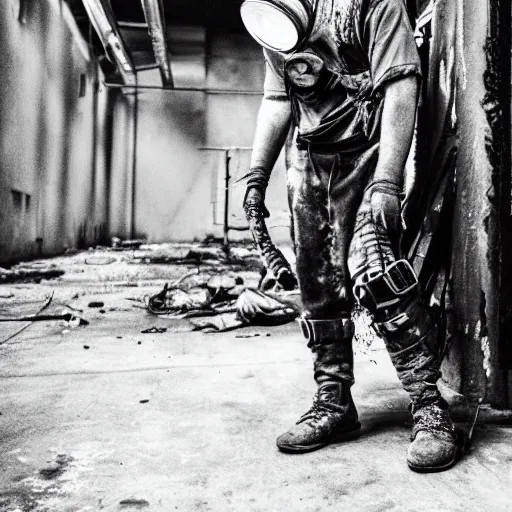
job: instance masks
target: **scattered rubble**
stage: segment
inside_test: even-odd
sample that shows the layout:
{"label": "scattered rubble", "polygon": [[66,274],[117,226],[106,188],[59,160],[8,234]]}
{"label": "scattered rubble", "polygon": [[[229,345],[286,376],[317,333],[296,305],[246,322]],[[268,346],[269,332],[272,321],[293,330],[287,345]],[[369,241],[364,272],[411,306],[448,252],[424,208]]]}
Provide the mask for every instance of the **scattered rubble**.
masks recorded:
{"label": "scattered rubble", "polygon": [[140,239],[130,240],[122,240],[116,236],[111,239],[112,248],[117,250],[128,249],[138,249],[148,241]]}
{"label": "scattered rubble", "polygon": [[[21,264],[9,270],[0,270],[0,284],[16,271],[21,275],[39,275],[47,271],[67,274],[61,279],[66,283],[77,283],[83,290],[83,283],[91,283],[92,287],[104,286],[108,292],[124,288],[147,288],[148,292],[123,298],[134,302],[129,309],[116,306],[115,311],[129,311],[132,307],[144,309],[157,316],[188,320],[194,329],[209,332],[219,332],[232,330],[247,326],[265,326],[290,322],[296,318],[301,310],[300,296],[297,290],[287,292],[276,278],[264,268],[257,252],[252,246],[233,244],[227,254],[218,244],[159,244],[149,245],[143,240],[129,240],[113,239],[111,247],[100,247],[53,259]],[[13,321],[24,321],[61,320],[65,325],[65,331],[87,324],[81,313],[68,307],[69,311],[52,311],[47,314],[7,314],[0,309],[0,320],[3,316]],[[355,310],[353,318],[356,324],[356,347],[366,353],[375,337],[370,325],[371,320],[365,312]],[[91,299],[87,307],[104,314],[115,309],[106,307],[103,301]],[[12,284],[0,297],[0,305],[8,304],[14,295],[18,298],[19,292],[13,293]],[[163,334],[166,328],[149,327],[144,334]],[[75,300],[85,294],[81,291],[74,295]],[[160,291],[155,293],[155,286],[160,286]]]}
{"label": "scattered rubble", "polygon": [[[0,271],[0,283],[13,278],[15,271],[21,276],[62,275],[66,272],[65,283],[89,283],[95,275],[100,276],[96,282],[111,287],[127,287],[148,286],[149,278],[162,287],[159,292],[128,299],[134,301],[154,315],[188,319],[195,330],[220,332],[248,325],[274,325],[291,321],[299,315],[298,295],[295,290],[295,299],[291,301],[277,281],[268,276],[256,251],[251,247],[234,244],[227,253],[219,246],[195,244],[169,244],[147,245],[145,240],[124,240],[113,238],[111,247],[99,247],[65,256],[52,259],[52,265],[45,260],[17,266],[10,270]],[[78,312],[69,309],[45,314],[13,315],[0,321],[27,321],[60,320],[65,322],[66,330],[89,324]],[[105,314],[109,310],[101,300],[91,300],[87,306]],[[148,334],[161,334],[167,331],[166,327],[153,326],[141,332]],[[99,267],[116,263],[109,269],[87,269],[91,265]],[[143,268],[148,264],[154,264],[150,271]],[[133,264],[144,264],[138,269],[133,268]],[[266,284],[264,290],[257,289],[262,283]],[[114,252],[130,249],[124,253]],[[75,298],[84,295],[80,292]]]}
{"label": "scattered rubble", "polygon": [[150,505],[148,501],[143,499],[137,499],[129,498],[131,499],[120,500],[119,505],[123,508],[140,508],[138,509],[149,507]]}
{"label": "scattered rubble", "polygon": [[88,305],[89,308],[100,308],[104,307],[104,302],[100,301],[90,301]]}
{"label": "scattered rubble", "polygon": [[38,472],[43,478],[48,479],[54,479],[58,476],[62,474],[66,468],[73,459],[69,456],[65,454],[61,454],[54,460],[47,461],[46,465]]}
{"label": "scattered rubble", "polygon": [[166,284],[160,292],[148,299],[147,308],[150,313],[157,315],[168,315],[180,318],[188,318],[196,330],[203,330],[207,332],[223,332],[239,328],[248,325],[276,325],[290,322],[298,316],[299,312],[296,301],[291,301],[283,298],[290,292],[277,293],[273,296],[252,288],[246,288],[241,284],[237,284],[236,278],[228,275],[213,275],[207,279],[202,275],[202,284],[195,278],[194,282],[190,283],[192,287],[187,288],[182,280],[179,286]]}
{"label": "scattered rubble", "polygon": [[67,327],[72,328],[89,325],[89,321],[77,314],[79,312],[75,310],[63,309],[61,316]]}
{"label": "scattered rubble", "polygon": [[141,331],[141,333],[146,334],[162,334],[166,332],[167,332],[167,328],[161,327],[152,327]]}

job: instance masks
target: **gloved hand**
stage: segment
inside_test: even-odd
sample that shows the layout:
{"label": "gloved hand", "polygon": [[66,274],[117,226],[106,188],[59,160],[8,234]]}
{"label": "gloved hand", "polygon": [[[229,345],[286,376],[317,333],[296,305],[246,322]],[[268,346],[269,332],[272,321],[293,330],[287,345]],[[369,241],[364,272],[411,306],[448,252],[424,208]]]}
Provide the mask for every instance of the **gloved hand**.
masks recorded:
{"label": "gloved hand", "polygon": [[243,204],[249,226],[255,243],[265,264],[265,267],[271,271],[274,277],[285,290],[293,290],[297,285],[297,281],[286,259],[280,250],[273,244],[267,229],[264,219],[269,217],[269,213],[264,203],[264,194],[259,187],[249,186],[246,193]]}
{"label": "gloved hand", "polygon": [[259,187],[249,186],[246,192],[243,203],[243,207],[246,214],[247,219],[252,218],[258,218],[262,217],[267,219],[270,215],[267,209],[264,202],[264,194]]}
{"label": "gloved hand", "polygon": [[403,195],[400,187],[396,184],[384,182],[376,182],[371,184],[367,191],[370,193],[370,202],[373,216],[375,221],[392,231],[400,231],[400,220],[401,200]]}
{"label": "gloved hand", "polygon": [[365,194],[369,197],[371,216],[375,231],[376,239],[380,249],[380,256],[387,265],[399,257],[398,253],[400,236],[401,208],[401,201],[402,191],[400,187],[392,182],[384,181],[377,181],[370,184]]}
{"label": "gloved hand", "polygon": [[365,192],[356,220],[352,240],[349,251],[348,265],[351,276],[357,282],[364,282],[373,276],[383,274],[388,266],[399,258],[400,212],[401,191],[399,187],[389,182],[377,181],[369,184]]}

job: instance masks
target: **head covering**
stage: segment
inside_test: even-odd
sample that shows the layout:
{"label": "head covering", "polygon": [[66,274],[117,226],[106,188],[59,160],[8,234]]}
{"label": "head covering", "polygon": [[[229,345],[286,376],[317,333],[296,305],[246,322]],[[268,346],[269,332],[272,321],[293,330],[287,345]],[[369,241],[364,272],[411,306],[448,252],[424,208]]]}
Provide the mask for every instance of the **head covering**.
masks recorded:
{"label": "head covering", "polygon": [[247,30],[258,43],[265,47],[275,51],[286,53],[294,51],[307,39],[312,29],[315,16],[316,0],[245,0],[241,7],[241,16]]}

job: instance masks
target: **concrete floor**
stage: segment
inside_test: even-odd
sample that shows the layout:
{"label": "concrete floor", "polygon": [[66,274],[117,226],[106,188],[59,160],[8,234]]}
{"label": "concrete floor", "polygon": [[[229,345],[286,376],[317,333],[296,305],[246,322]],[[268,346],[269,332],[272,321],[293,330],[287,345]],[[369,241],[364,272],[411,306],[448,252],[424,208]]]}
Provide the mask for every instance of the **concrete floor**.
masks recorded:
{"label": "concrete floor", "polygon": [[[25,295],[39,301],[49,289],[55,290],[55,301],[70,302],[85,309],[90,326],[69,330],[59,322],[37,323],[0,347],[2,397],[0,402],[1,458],[0,511],[54,512],[145,510],[152,511],[276,511],[423,512],[512,511],[512,429],[488,425],[478,425],[473,449],[452,471],[433,475],[418,475],[408,469],[404,459],[409,435],[407,398],[400,388],[385,351],[379,345],[369,354],[356,355],[357,383],[353,389],[364,429],[359,439],[298,457],[277,452],[274,439],[309,407],[313,391],[310,356],[294,324],[268,329],[251,328],[218,335],[190,332],[187,322],[152,317],[125,299],[157,288],[156,276],[138,276],[138,288],[113,286],[115,280],[96,276],[92,268],[86,280],[79,272],[58,281],[0,288],[0,306]],[[90,299],[105,301],[105,314],[85,308]],[[167,326],[166,334],[141,334],[141,330],[153,326]],[[0,340],[19,326],[2,324]],[[251,338],[236,337],[246,332],[258,332],[262,336]]]}

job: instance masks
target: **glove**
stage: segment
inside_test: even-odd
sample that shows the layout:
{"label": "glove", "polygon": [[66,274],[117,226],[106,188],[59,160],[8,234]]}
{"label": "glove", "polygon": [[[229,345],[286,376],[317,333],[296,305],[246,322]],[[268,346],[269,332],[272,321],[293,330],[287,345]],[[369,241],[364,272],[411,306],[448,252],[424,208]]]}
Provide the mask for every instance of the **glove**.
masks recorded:
{"label": "glove", "polygon": [[251,168],[248,174],[239,179],[247,179],[247,188],[243,203],[243,207],[247,217],[258,217],[267,218],[269,217],[269,213],[264,204],[265,198],[265,194],[269,181],[271,172],[263,167],[256,166]]}
{"label": "glove", "polygon": [[248,186],[243,205],[253,238],[262,258],[266,268],[270,270],[275,278],[285,290],[293,290],[297,285],[297,281],[293,273],[289,264],[282,253],[272,242],[264,219],[269,217],[269,213],[264,203],[264,194],[260,187],[254,186]]}
{"label": "glove", "polygon": [[265,205],[264,200],[264,192],[262,192],[260,188],[253,186],[248,186],[244,199],[243,203],[243,207],[246,214],[247,219],[252,218],[268,218],[270,215]]}
{"label": "glove", "polygon": [[387,267],[399,257],[400,215],[401,189],[391,182],[377,181],[370,184],[366,190],[357,217],[354,229],[353,239],[350,245],[348,266],[352,277],[356,280],[365,279],[370,275],[375,275],[385,273]]}
{"label": "glove", "polygon": [[401,197],[402,193],[401,188],[397,185],[391,182],[383,181],[376,181],[371,184],[367,191],[370,197],[370,207],[372,219],[374,226],[378,244],[379,243],[383,258],[388,264],[398,257],[397,251],[399,246],[400,232]]}

